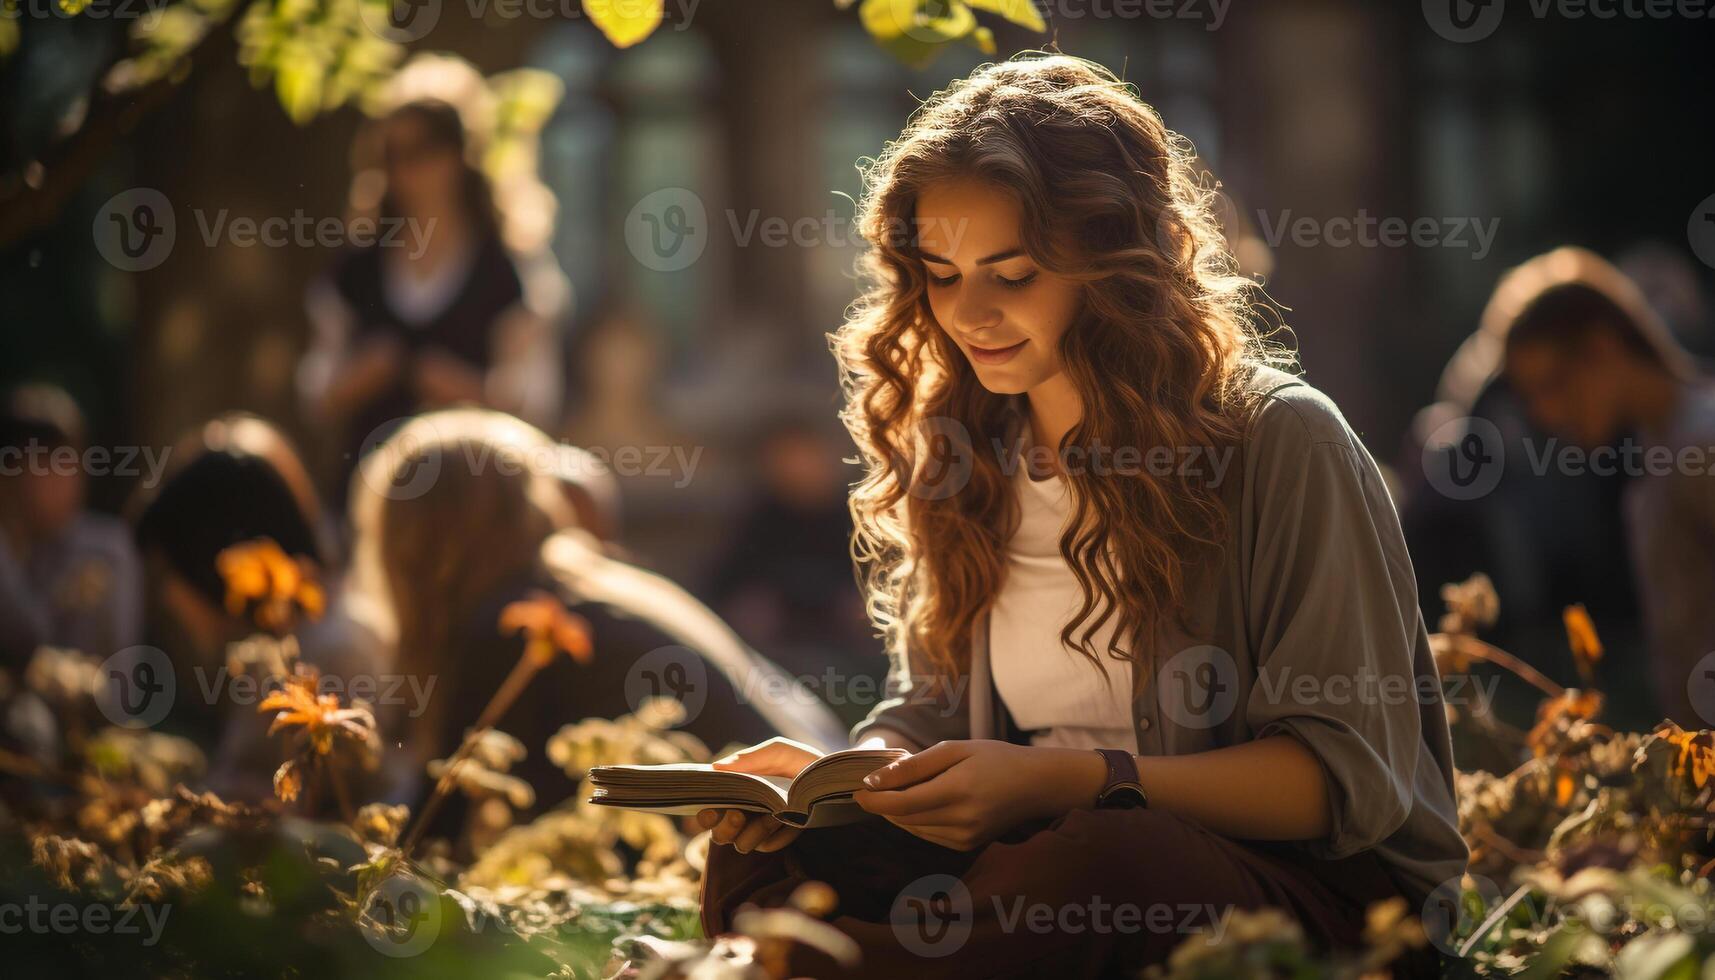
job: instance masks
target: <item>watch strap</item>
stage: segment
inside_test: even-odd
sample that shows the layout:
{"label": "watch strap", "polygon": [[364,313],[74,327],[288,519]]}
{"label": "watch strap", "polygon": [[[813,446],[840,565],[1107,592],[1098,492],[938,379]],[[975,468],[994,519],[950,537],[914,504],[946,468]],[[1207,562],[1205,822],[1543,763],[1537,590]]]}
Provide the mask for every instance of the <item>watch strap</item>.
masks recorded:
{"label": "watch strap", "polygon": [[1148,807],[1147,795],[1141,784],[1135,758],[1130,752],[1117,749],[1097,749],[1106,762],[1107,774],[1096,801],[1097,808]]}

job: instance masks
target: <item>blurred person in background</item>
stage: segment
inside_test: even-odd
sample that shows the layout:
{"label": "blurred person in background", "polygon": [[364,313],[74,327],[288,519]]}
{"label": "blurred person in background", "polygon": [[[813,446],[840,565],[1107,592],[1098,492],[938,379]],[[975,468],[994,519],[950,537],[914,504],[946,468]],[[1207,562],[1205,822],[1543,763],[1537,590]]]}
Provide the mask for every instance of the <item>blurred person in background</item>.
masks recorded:
{"label": "blurred person in background", "polygon": [[[101,659],[141,641],[143,604],[141,564],[123,520],[86,510],[88,456],[83,415],[71,397],[58,387],[38,384],[20,387],[8,396],[0,422],[0,664],[20,667],[39,645],[71,648]],[[118,465],[112,453],[100,465]]]}
{"label": "blurred person in background", "polygon": [[[1583,684],[1567,644],[1561,613],[1570,604],[1585,604],[1609,652],[1595,667],[1596,679],[1605,696],[1603,720],[1618,727],[1650,728],[1662,717],[1653,686],[1636,665],[1647,653],[1621,503],[1627,480],[1623,473],[1534,466],[1555,435],[1534,420],[1503,369],[1507,338],[1519,318],[1545,290],[1575,274],[1579,263],[1569,251],[1528,263],[1498,281],[1474,330],[1461,344],[1442,372],[1435,402],[1418,413],[1397,472],[1402,482],[1401,522],[1411,546],[1425,618],[1435,623],[1446,610],[1440,588],[1480,572],[1491,577],[1499,597],[1499,619],[1485,636],[1563,685]],[[1496,711],[1505,722],[1524,727],[1533,725],[1541,693],[1506,671],[1495,671]],[[1486,739],[1456,746],[1468,754],[1493,750]]]}
{"label": "blurred person in background", "polygon": [[1536,258],[1508,275],[1537,283],[1538,291],[1516,316],[1505,336],[1505,374],[1536,423],[1590,453],[1588,466],[1599,464],[1598,449],[1609,448],[1608,464],[1625,472],[1624,519],[1649,642],[1656,697],[1669,717],[1688,729],[1715,726],[1715,671],[1701,671],[1700,662],[1715,652],[1715,475],[1715,392],[1633,283],[1606,261],[1582,249],[1562,248]]}
{"label": "blurred person in background", "polygon": [[605,548],[616,553],[621,550],[619,536],[623,523],[619,484],[612,471],[596,454],[582,448],[561,443],[557,447],[552,468],[577,526],[586,531]]}
{"label": "blurred person in background", "polygon": [[[495,726],[523,742],[528,755],[511,771],[538,788],[540,804],[551,805],[575,786],[546,756],[545,742],[563,726],[591,717],[614,718],[635,710],[646,693],[678,695],[689,710],[683,727],[713,748],[781,731],[824,745],[843,737],[843,728],[809,692],[788,686],[779,669],[741,643],[712,613],[670,581],[607,556],[597,540],[577,524],[560,447],[537,429],[500,412],[467,409],[430,413],[410,421],[366,458],[351,488],[358,580],[384,602],[396,670],[434,694],[416,712],[382,714],[384,744],[398,747],[386,761],[389,801],[418,804],[427,792],[426,763],[453,753],[520,657],[523,640],[499,628],[500,613],[514,602],[549,595],[589,623],[594,654],[584,663],[562,655],[541,671]],[[463,803],[450,803],[435,830],[447,834],[457,827]]]}
{"label": "blurred person in background", "polygon": [[[309,290],[306,304],[314,333],[297,378],[307,418],[339,427],[344,474],[395,425],[422,411],[462,404],[496,407],[550,428],[558,422],[562,383],[557,331],[564,282],[539,259],[526,263],[508,251],[489,179],[473,162],[478,157],[458,108],[435,98],[419,98],[397,106],[365,133],[359,147],[378,143],[382,184],[375,210],[383,238],[347,252]],[[354,198],[363,198],[376,171],[364,169],[354,187]]]}
{"label": "blurred person in background", "polygon": [[209,781],[225,797],[256,800],[271,795],[270,765],[253,765],[253,760],[278,754],[254,705],[217,695],[204,704],[184,693],[211,690],[227,664],[228,645],[258,633],[257,625],[227,607],[227,585],[217,565],[223,550],[263,538],[273,541],[286,555],[307,561],[330,602],[320,617],[300,623],[295,629],[302,660],[327,676],[344,680],[375,676],[379,644],[340,587],[342,574],[317,495],[297,450],[275,426],[254,416],[235,412],[213,419],[176,442],[161,486],[142,488],[131,504],[136,537],[142,551],[151,600],[153,641],[169,652],[179,684],[174,719],[200,741],[216,748]]}
{"label": "blurred person in background", "polygon": [[[763,432],[752,453],[761,474],[761,492],[738,522],[709,580],[712,602],[741,634],[798,674],[818,674],[830,666],[846,675],[872,675],[870,626],[850,563],[851,524],[838,450],[829,435],[805,419],[793,417],[774,420]],[[846,701],[854,723],[870,706]]]}
{"label": "blurred person in background", "polygon": [[1711,322],[1710,301],[1701,280],[1698,264],[1681,249],[1657,240],[1646,240],[1629,247],[1616,257],[1615,263],[1625,276],[1637,285],[1653,310],[1658,313],[1675,339],[1695,357],[1715,356],[1715,322]]}

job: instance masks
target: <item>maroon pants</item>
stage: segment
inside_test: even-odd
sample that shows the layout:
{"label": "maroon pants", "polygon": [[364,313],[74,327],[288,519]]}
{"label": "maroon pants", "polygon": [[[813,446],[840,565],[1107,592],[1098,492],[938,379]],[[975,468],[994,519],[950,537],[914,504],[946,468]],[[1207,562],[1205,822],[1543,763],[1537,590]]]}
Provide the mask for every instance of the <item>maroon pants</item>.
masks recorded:
{"label": "maroon pants", "polygon": [[[1368,904],[1400,894],[1371,852],[1336,861],[1318,861],[1291,845],[1233,841],[1161,810],[1077,810],[970,852],[953,851],[922,840],[881,819],[806,832],[780,852],[741,854],[728,844],[711,846],[702,892],[702,926],[709,937],[730,931],[733,914],[744,904],[780,906],[798,885],[811,879],[831,884],[840,899],[831,923],[855,940],[863,955],[858,971],[845,971],[811,949],[794,947],[792,975],[819,977],[1095,977],[1124,974],[1161,960],[1200,930],[1195,942],[1219,942],[1232,911],[1276,907],[1298,920],[1310,940],[1319,947],[1358,945]],[[1430,951],[1398,970],[1400,975],[1435,972],[1435,956]]]}

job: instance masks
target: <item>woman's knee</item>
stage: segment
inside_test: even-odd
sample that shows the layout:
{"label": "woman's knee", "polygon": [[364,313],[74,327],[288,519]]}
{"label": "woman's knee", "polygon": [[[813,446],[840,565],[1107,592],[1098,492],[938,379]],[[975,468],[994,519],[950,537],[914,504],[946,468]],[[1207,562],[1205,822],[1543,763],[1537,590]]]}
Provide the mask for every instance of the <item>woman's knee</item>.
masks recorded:
{"label": "woman's knee", "polygon": [[741,905],[756,898],[768,886],[789,877],[780,853],[751,852],[742,854],[732,845],[711,845],[708,850],[700,887],[701,918],[706,935],[713,936],[730,929],[730,916]]}
{"label": "woman's knee", "polygon": [[1145,809],[1075,809],[1065,814],[1024,843],[1040,848],[1045,857],[1077,857],[1094,872],[1108,871],[1128,879],[1137,874],[1154,872],[1175,859],[1178,849],[1202,832],[1182,819],[1164,811]]}
{"label": "woman's knee", "polygon": [[1017,844],[991,846],[979,861],[1021,885],[1016,875],[1040,876],[1046,890],[1068,890],[1131,901],[1196,901],[1242,895],[1251,890],[1245,871],[1233,854],[1235,846],[1192,822],[1163,811],[1146,809],[1105,810],[1077,809],[1064,815],[1042,830]]}

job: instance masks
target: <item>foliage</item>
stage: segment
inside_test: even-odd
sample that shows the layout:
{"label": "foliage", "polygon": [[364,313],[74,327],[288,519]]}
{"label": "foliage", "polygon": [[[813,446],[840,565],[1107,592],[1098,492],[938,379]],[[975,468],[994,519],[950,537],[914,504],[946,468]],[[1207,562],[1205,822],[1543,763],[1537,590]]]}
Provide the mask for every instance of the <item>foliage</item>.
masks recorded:
{"label": "foliage", "polygon": [[[428,767],[437,789],[423,813],[347,795],[375,756],[375,720],[367,705],[320,692],[315,673],[298,663],[292,629],[315,604],[257,601],[301,595],[314,580],[258,576],[246,562],[227,562],[227,580],[259,631],[229,649],[228,668],[265,684],[261,710],[291,752],[272,799],[244,805],[198,789],[207,767],[198,747],[169,734],[100,725],[98,667],[77,651],[42,649],[18,678],[0,677],[9,739],[0,767],[12,777],[0,802],[0,900],[62,907],[75,917],[157,915],[161,930],[145,949],[109,930],[24,930],[15,945],[21,969],[73,956],[86,967],[125,976],[225,973],[763,978],[785,976],[788,948],[802,942],[849,963],[859,951],[826,919],[838,902],[827,885],[808,883],[781,909],[752,909],[735,919],[735,935],[699,937],[696,904],[709,836],[676,818],[591,805],[587,772],[597,764],[707,762],[710,748],[682,730],[683,705],[660,697],[617,719],[589,718],[565,726],[542,747],[525,746],[491,724],[547,661],[600,656],[598,638],[546,593],[505,608],[495,628],[519,641],[519,661],[463,743]],[[1146,975],[1157,980],[1285,976],[1334,980],[1385,975],[1400,958],[1432,941],[1446,953],[1447,975],[1690,977],[1715,973],[1712,814],[1715,810],[1715,734],[1664,723],[1649,733],[1615,732],[1600,723],[1601,694],[1558,686],[1474,635],[1495,620],[1499,602],[1484,579],[1447,587],[1448,613],[1431,642],[1445,677],[1483,662],[1516,670],[1545,694],[1528,733],[1449,712],[1516,755],[1512,770],[1458,772],[1459,826],[1472,851],[1468,874],[1439,888],[1422,910],[1395,899],[1371,908],[1363,946],[1330,955],[1314,951],[1293,919],[1272,909],[1229,915],[1219,942],[1195,935]],[[568,801],[520,824],[537,795],[511,768],[531,750],[541,750],[580,785]],[[1583,677],[1602,652],[1593,623],[1575,607],[1564,624]],[[456,840],[426,835],[432,803],[458,793],[469,802]],[[315,787],[332,786],[338,807],[317,805]],[[19,734],[18,718],[55,735]]]}
{"label": "foliage", "polygon": [[[410,35],[393,24],[389,0],[151,0],[139,16],[128,16],[128,54],[113,65],[103,85],[110,91],[123,91],[183,73],[190,55],[216,27],[233,21],[239,62],[248,69],[254,85],[272,84],[277,101],[291,118],[301,123],[348,104],[386,80],[401,60]],[[973,44],[989,55],[996,52],[993,30],[979,23],[975,12],[995,15],[1026,30],[1041,33],[1048,28],[1033,0],[860,0],[857,17],[878,45],[909,65],[923,66],[952,43]],[[664,22],[664,0],[583,0],[582,13],[616,48],[626,49],[645,40]],[[19,21],[25,0],[3,0],[10,16],[0,16],[0,60],[14,55],[21,43]],[[91,13],[92,0],[51,0],[65,17],[113,15],[106,7]],[[840,9],[850,8],[855,0],[834,0]]]}

